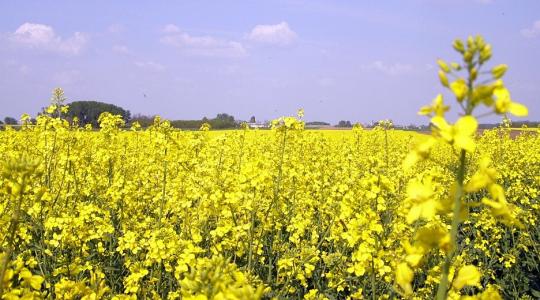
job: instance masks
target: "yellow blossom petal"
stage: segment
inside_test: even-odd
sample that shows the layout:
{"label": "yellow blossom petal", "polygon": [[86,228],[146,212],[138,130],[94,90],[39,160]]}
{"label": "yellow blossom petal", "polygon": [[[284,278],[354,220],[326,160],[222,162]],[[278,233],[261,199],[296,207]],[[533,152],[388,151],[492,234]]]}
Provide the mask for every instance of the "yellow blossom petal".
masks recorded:
{"label": "yellow blossom petal", "polygon": [[411,284],[414,277],[414,273],[412,269],[406,264],[408,263],[401,263],[397,266],[396,275],[396,280],[397,284],[401,287],[406,295],[412,294],[413,290],[412,289],[412,284]]}
{"label": "yellow blossom petal", "polygon": [[453,284],[454,287],[459,290],[465,286],[477,286],[480,284],[481,274],[475,266],[470,265],[466,265],[459,270],[456,278],[454,279]]}

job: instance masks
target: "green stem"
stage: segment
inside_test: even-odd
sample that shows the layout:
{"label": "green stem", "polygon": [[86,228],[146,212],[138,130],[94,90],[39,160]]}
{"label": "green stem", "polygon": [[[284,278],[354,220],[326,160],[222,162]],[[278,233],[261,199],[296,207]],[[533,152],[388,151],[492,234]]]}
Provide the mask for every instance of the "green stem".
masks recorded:
{"label": "green stem", "polygon": [[384,129],[385,135],[385,152],[386,168],[388,172],[389,164],[389,157],[388,140],[388,135],[387,128]]}
{"label": "green stem", "polygon": [[[281,186],[281,182],[283,173],[283,165],[285,152],[287,129],[284,130],[282,140],[280,151],[280,159],[278,167],[278,175],[276,181],[276,185],[274,189],[274,194],[273,201],[270,203],[265,215],[266,215],[266,219],[271,213],[271,209],[275,206],[277,206],[277,202],[279,201],[279,195]],[[268,261],[267,266],[267,282],[270,283],[272,278],[272,270],[273,268],[271,255],[274,241],[274,236],[273,233],[270,237],[270,241],[268,245],[269,249],[268,253],[269,253]]]}
{"label": "green stem", "polygon": [[457,249],[457,234],[460,221],[459,216],[461,209],[461,200],[463,193],[463,186],[466,168],[466,151],[462,149],[460,157],[460,163],[457,175],[457,185],[454,200],[453,212],[450,236],[451,239],[450,244],[450,248],[447,254],[443,265],[441,279],[438,288],[436,300],[442,300],[446,299],[449,282],[448,281],[448,275],[452,261]]}
{"label": "green stem", "polygon": [[371,280],[372,298],[373,300],[377,299],[376,292],[376,276],[374,266],[373,254],[372,253],[371,260]]}
{"label": "green stem", "polygon": [[163,173],[162,197],[161,199],[160,206],[158,224],[158,229],[161,225],[161,221],[162,221],[163,214],[166,198],[166,194],[167,174],[167,157],[166,159],[167,153],[167,148],[165,148],[164,153]]}

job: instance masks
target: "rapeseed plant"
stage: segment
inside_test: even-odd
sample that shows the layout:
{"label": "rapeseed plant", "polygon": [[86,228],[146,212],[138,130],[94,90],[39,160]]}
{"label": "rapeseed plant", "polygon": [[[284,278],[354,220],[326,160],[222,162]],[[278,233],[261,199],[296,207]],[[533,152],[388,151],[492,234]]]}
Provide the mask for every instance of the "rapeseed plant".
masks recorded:
{"label": "rapeseed plant", "polygon": [[[213,131],[204,123],[200,131],[182,131],[172,128],[169,122],[157,117],[148,129],[134,123],[127,129],[122,117],[104,113],[99,119],[99,131],[62,118],[67,107],[56,101],[32,124],[28,115],[21,116],[23,128],[0,130],[0,299],[36,298],[91,299],[248,299],[271,298],[342,299],[441,298],[462,299],[537,298],[539,287],[540,142],[537,128],[529,128],[514,138],[507,118],[500,127],[477,134],[478,118],[486,114],[525,114],[526,108],[512,100],[501,79],[508,68],[502,64],[484,72],[492,50],[480,37],[454,42],[454,48],[463,56],[463,63],[438,62],[440,82],[455,95],[461,114],[456,122],[446,119],[451,106],[439,95],[419,112],[432,121],[432,135],[401,131],[385,120],[371,131],[356,124],[351,131],[314,131],[304,129],[303,112],[274,120],[272,130]],[[55,91],[56,99],[62,99],[59,89]]]}

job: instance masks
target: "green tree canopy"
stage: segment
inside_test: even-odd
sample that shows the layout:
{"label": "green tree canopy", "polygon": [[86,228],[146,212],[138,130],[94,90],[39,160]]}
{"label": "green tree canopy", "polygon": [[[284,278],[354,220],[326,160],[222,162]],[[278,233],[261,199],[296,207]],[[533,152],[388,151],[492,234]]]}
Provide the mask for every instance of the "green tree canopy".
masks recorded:
{"label": "green tree canopy", "polygon": [[7,125],[17,125],[18,123],[17,119],[8,116],[4,118],[4,123]]}
{"label": "green tree canopy", "polygon": [[96,101],[74,101],[69,104],[69,110],[67,114],[68,118],[72,119],[77,116],[81,125],[92,124],[92,126],[97,127],[98,125],[98,119],[101,113],[108,112],[117,115],[121,115],[126,122],[129,122],[131,116],[129,111],[115,105]]}

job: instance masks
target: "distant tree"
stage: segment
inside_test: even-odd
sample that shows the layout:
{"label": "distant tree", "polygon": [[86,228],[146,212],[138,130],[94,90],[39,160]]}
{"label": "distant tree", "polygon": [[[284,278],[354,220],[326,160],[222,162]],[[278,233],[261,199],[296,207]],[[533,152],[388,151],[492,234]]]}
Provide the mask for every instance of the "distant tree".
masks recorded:
{"label": "distant tree", "polygon": [[3,125],[4,123],[1,119],[0,121],[0,125]]}
{"label": "distant tree", "polygon": [[[234,128],[238,127],[238,123],[233,116],[229,115],[225,113],[219,113],[215,118],[211,119],[204,117],[200,120],[171,120],[170,122],[172,126],[176,128],[192,130],[196,130],[200,129],[202,125],[206,123],[210,125],[210,128],[215,129],[223,129]],[[148,116],[137,114],[132,117],[130,122],[137,122],[143,127],[147,127],[153,124],[154,116]]]}
{"label": "distant tree", "polygon": [[76,101],[69,104],[69,110],[66,116],[71,119],[74,117],[78,117],[80,125],[92,124],[92,126],[97,127],[98,125],[98,119],[102,112],[108,112],[117,115],[121,115],[126,122],[126,123],[130,121],[131,115],[129,111],[115,105],[101,102],[93,101]]}
{"label": "distant tree", "polygon": [[17,119],[8,116],[4,118],[4,123],[7,125],[17,125],[18,123]]}
{"label": "distant tree", "polygon": [[206,123],[205,121],[201,120],[173,120],[172,122],[171,120],[171,125],[176,128],[187,129],[195,130],[199,129],[202,125],[202,124]]}
{"label": "distant tree", "polygon": [[218,114],[217,114],[216,118],[209,120],[208,124],[209,123],[213,129],[221,129],[234,128],[237,126],[237,122],[236,122],[234,117],[225,113],[220,113]]}
{"label": "distant tree", "polygon": [[326,126],[330,125],[330,123],[322,121],[309,121],[311,122],[306,122],[306,125],[309,126]]}
{"label": "distant tree", "polygon": [[341,120],[337,125],[337,127],[344,127],[344,128],[348,127],[352,127],[352,125],[350,121]]}
{"label": "distant tree", "polygon": [[255,116],[251,116],[250,121],[248,122],[252,123],[256,123],[256,119]]}
{"label": "distant tree", "polygon": [[131,123],[136,122],[137,122],[143,127],[147,127],[153,124],[153,119],[154,121],[155,116],[150,116],[139,114],[137,114],[133,116],[130,121]]}
{"label": "distant tree", "polygon": [[228,113],[220,113],[216,116],[215,120],[218,120],[232,122],[230,121],[234,122],[234,117],[231,115],[226,114]]}

